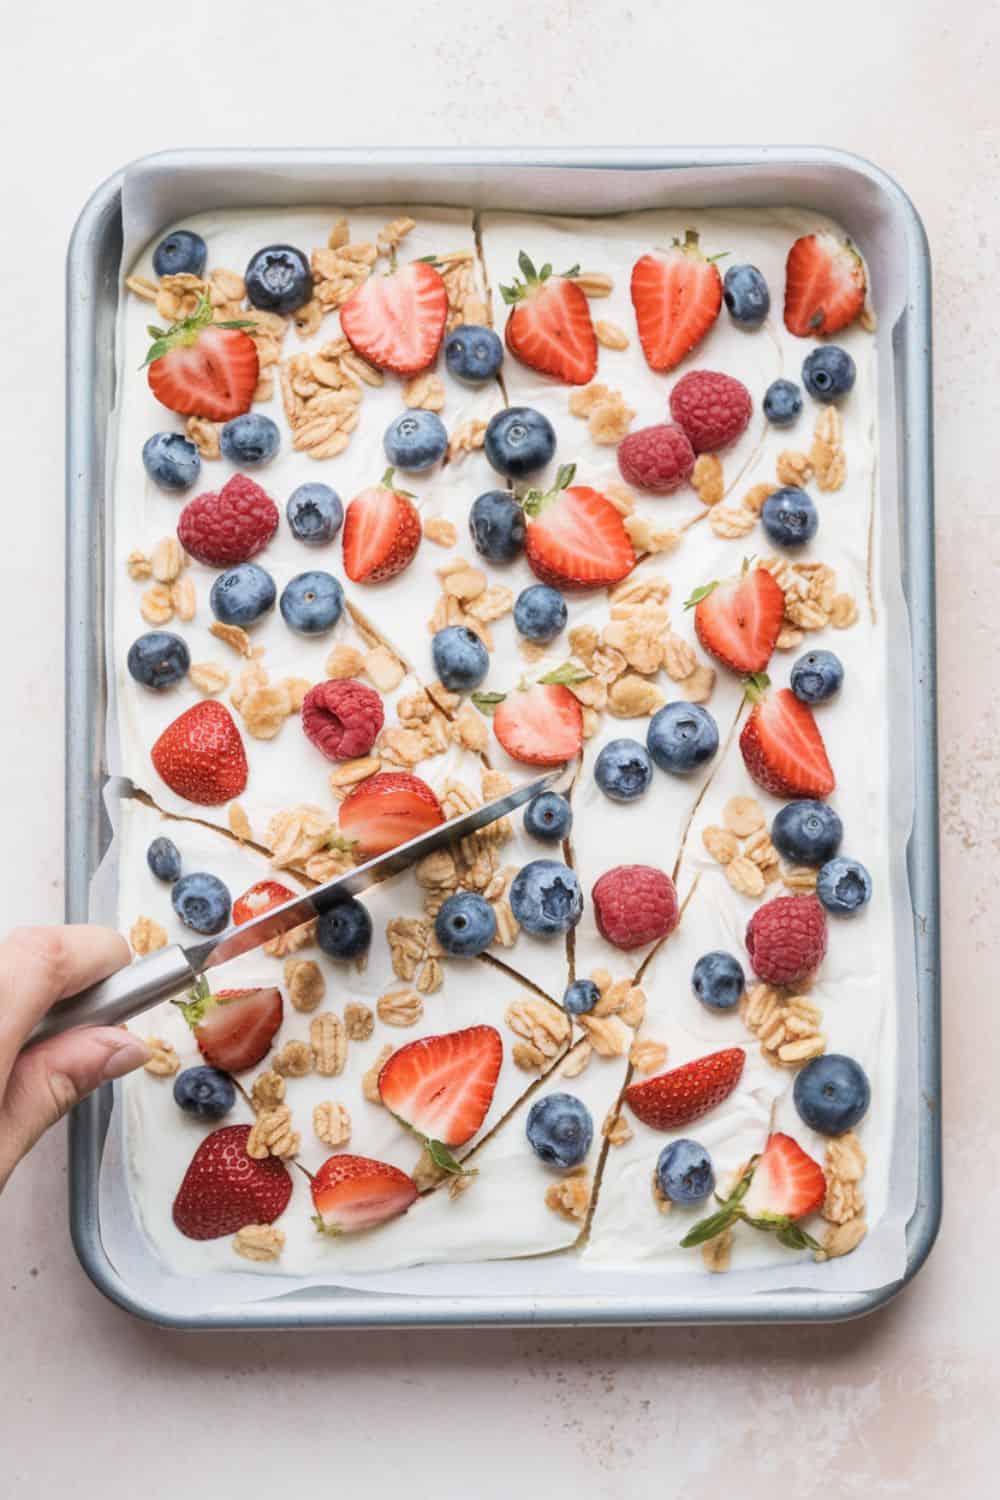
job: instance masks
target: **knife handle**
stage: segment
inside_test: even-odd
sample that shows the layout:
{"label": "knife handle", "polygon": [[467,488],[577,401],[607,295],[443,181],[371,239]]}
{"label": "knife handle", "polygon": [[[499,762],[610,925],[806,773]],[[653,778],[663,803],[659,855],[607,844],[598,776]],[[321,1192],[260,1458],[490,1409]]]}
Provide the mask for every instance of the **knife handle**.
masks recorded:
{"label": "knife handle", "polygon": [[54,1005],[28,1036],[25,1047],[50,1038],[74,1027],[89,1025],[116,1026],[162,1001],[174,997],[190,985],[196,976],[181,946],[172,945],[151,954],[137,963],[130,964],[89,988]]}

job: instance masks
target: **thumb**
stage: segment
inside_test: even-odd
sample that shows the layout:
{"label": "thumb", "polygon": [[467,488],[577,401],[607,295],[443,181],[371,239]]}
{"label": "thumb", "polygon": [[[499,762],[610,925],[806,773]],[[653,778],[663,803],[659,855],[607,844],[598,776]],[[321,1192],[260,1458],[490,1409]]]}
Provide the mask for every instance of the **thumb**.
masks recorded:
{"label": "thumb", "polygon": [[0,1113],[0,1188],[20,1158],[28,1152],[43,1133],[100,1084],[119,1077],[146,1063],[150,1054],[144,1043],[121,1028],[89,1028],[73,1029],[20,1053],[10,1075]]}

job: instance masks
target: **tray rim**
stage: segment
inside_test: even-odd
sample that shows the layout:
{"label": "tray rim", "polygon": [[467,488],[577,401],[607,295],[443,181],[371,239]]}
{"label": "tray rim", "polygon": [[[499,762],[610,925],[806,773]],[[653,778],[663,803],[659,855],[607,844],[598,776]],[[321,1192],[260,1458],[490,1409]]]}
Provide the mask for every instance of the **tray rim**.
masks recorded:
{"label": "tray rim", "polygon": [[[69,1209],[72,1244],[83,1268],[98,1290],[121,1308],[150,1323],[177,1330],[626,1325],[838,1322],[866,1315],[896,1297],[923,1266],[936,1240],[942,1213],[939,871],[930,256],[924,225],[909,197],[894,179],[863,157],[831,148],[787,146],[626,148],[211,148],[156,152],[139,160],[177,167],[249,161],[292,169],[306,161],[335,168],[503,165],[673,170],[710,166],[746,169],[768,165],[802,165],[860,176],[893,204],[904,228],[910,292],[894,350],[899,381],[900,488],[907,498],[901,541],[903,584],[911,617],[914,693],[915,806],[907,857],[914,915],[919,1037],[918,1197],[907,1231],[906,1271],[897,1282],[866,1292],[787,1291],[721,1299],[699,1308],[688,1298],[663,1294],[552,1298],[402,1296],[313,1288],[245,1305],[220,1304],[206,1314],[178,1315],[133,1292],[110,1263],[100,1239],[97,1209],[98,1166],[110,1108],[110,1086],[87,1099],[71,1114],[69,1125]],[[92,715],[104,672],[99,637],[89,625],[102,596],[99,557],[91,524],[104,443],[92,397],[101,372],[96,299],[84,290],[97,273],[96,249],[119,221],[122,184],[131,162],[101,182],[82,209],[69,242],[67,261],[65,768],[67,921],[86,921],[102,806],[102,737]]]}

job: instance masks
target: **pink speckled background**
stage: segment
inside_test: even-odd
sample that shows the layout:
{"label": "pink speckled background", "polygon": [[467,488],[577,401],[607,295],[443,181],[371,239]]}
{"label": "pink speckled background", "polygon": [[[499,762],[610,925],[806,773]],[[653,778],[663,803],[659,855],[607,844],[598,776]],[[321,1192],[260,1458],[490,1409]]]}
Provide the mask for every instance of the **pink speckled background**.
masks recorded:
{"label": "pink speckled background", "polygon": [[0,555],[8,691],[2,695],[5,924],[61,915],[61,592],[62,262],[69,229],[90,187],[127,158],[173,144],[631,143],[807,140],[860,151],[900,178],[926,221],[935,258],[946,999],[947,1171],[961,1187],[931,1263],[900,1302],[870,1320],[840,1328],[183,1338],[145,1328],[103,1302],[78,1269],[65,1232],[63,1135],[48,1139],[0,1198],[0,1498],[60,1494],[157,1500],[180,1491],[293,1496],[361,1486],[370,1495],[630,1497],[722,1489],[755,1500],[773,1496],[972,1494],[998,1463],[995,1256],[1000,1220],[1000,1181],[990,1153],[1000,1127],[996,1082],[1000,721],[996,709],[997,631],[1000,334],[996,0],[866,0],[701,6],[613,0],[368,0],[363,6],[247,0],[238,8],[105,2],[90,11],[38,0],[7,30],[0,121],[8,144],[0,282],[3,300],[4,542]]}

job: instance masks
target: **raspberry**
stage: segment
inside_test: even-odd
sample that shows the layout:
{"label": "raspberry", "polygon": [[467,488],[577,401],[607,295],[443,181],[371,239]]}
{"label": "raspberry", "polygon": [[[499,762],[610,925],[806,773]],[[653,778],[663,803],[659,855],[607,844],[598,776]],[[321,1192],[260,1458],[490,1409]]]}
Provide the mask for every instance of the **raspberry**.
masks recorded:
{"label": "raspberry", "polygon": [[695,453],[713,452],[734,442],[746,429],[752,413],[752,401],[749,391],[740,381],[723,373],[701,370],[684,375],[671,390],[669,401],[671,416],[686,432]]}
{"label": "raspberry", "polygon": [[616,947],[625,950],[635,949],[669,934],[678,923],[679,913],[676,891],[672,880],[661,870],[647,865],[622,865],[609,870],[596,881],[591,892],[597,925],[602,936]]}
{"label": "raspberry", "polygon": [[243,474],[234,474],[218,493],[207,492],[189,501],[181,512],[177,527],[178,538],[187,553],[201,563],[214,567],[227,567],[249,560],[269,542],[278,527],[279,513],[275,504],[259,485]]}
{"label": "raspberry", "polygon": [[384,713],[381,698],[373,689],[352,679],[322,681],[306,694],[301,711],[304,732],[311,742],[330,760],[344,761],[368,755],[383,725]]}
{"label": "raspberry", "polygon": [[746,944],[751,964],[756,975],[767,983],[781,985],[796,983],[814,972],[825,955],[827,943],[826,917],[822,906],[814,894],[776,898],[767,902],[755,912],[747,927]]}
{"label": "raspberry", "polygon": [[619,469],[626,482],[640,489],[666,494],[674,491],[689,478],[695,464],[695,454],[688,436],[681,427],[673,424],[661,423],[646,427],[628,435],[620,444],[617,451]]}

